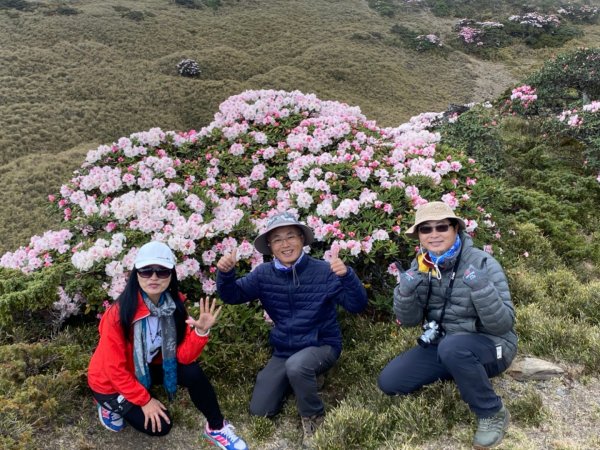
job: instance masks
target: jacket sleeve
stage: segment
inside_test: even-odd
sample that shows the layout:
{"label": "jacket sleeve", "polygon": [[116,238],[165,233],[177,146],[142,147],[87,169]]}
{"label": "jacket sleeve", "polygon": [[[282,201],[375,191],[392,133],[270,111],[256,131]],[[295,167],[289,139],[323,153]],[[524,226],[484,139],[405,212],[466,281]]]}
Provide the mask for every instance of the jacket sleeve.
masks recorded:
{"label": "jacket sleeve", "polygon": [[228,272],[217,271],[217,291],[223,302],[230,304],[239,304],[251,301],[259,298],[260,294],[260,287],[258,280],[257,272],[259,267],[245,276],[236,280],[236,274],[235,269]]}
{"label": "jacket sleeve", "polygon": [[344,307],[347,311],[354,313],[360,313],[366,306],[368,301],[366,291],[362,283],[352,268],[347,267],[347,272],[344,276],[340,277],[331,272],[330,276],[334,279],[336,284],[342,288],[337,290],[337,303]]}
{"label": "jacket sleeve", "polygon": [[[419,289],[416,289],[410,296],[401,296],[399,288],[399,284],[395,287],[393,296],[394,296],[393,310],[400,325],[409,327],[420,325],[423,320],[424,306],[420,301],[418,293]],[[411,265],[411,270],[418,270],[418,264],[416,258]]]}
{"label": "jacket sleeve", "polygon": [[128,368],[126,351],[129,347],[126,342],[119,320],[117,307],[113,306],[104,315],[99,326],[100,330],[100,339],[99,346],[103,346],[102,351],[103,359],[102,364],[106,375],[110,380],[117,392],[124,396],[127,400],[134,404],[142,406],[149,402],[151,397],[148,391],[137,379],[134,373]]}
{"label": "jacket sleeve", "polygon": [[515,319],[514,307],[511,298],[507,280],[505,275],[499,263],[493,258],[487,255],[487,266],[489,283],[479,289],[471,291],[471,300],[476,310],[484,331],[496,335],[502,335],[508,332],[513,328]]}
{"label": "jacket sleeve", "polygon": [[176,356],[178,362],[185,365],[193,363],[199,357],[209,340],[209,336],[200,336],[190,327],[186,325],[186,335],[178,347]]}

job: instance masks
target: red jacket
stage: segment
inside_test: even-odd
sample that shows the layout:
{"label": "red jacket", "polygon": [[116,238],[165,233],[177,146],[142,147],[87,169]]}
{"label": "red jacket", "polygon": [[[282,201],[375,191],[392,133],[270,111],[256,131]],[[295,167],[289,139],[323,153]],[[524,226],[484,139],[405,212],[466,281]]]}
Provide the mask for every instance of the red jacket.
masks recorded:
{"label": "red jacket", "polygon": [[[88,384],[93,391],[103,394],[111,394],[118,393],[124,396],[131,403],[142,406],[149,402],[151,398],[148,390],[136,379],[133,358],[133,330],[130,340],[126,342],[120,322],[118,305],[114,304],[106,311],[101,320],[99,326],[100,340],[88,366]],[[186,333],[184,338],[177,348],[176,357],[178,362],[182,364],[190,364],[196,360],[208,341],[208,337],[199,337],[190,327],[186,326]],[[138,298],[138,307],[132,323],[151,315],[140,294]]]}

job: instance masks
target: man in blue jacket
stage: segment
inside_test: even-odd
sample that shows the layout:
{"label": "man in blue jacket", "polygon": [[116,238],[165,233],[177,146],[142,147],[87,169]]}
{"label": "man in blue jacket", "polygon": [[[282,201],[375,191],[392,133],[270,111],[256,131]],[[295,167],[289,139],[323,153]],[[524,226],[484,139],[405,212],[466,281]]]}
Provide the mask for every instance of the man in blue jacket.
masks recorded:
{"label": "man in blue jacket", "polygon": [[225,255],[217,262],[217,290],[224,303],[239,304],[259,299],[274,324],[269,338],[273,349],[273,355],[267,364],[258,374],[250,405],[251,414],[270,417],[278,414],[290,388],[294,392],[304,431],[304,442],[308,443],[324,418],[324,406],[318,394],[317,376],[332,367],[340,355],[342,347],[341,331],[337,319],[336,305],[340,305],[350,312],[357,313],[363,310],[367,303],[366,291],[353,270],[347,267],[334,251],[329,262],[313,258],[303,251],[304,246],[312,244],[315,235],[309,227],[299,222],[292,214],[286,212],[275,215],[268,220],[266,230],[255,239],[254,246],[261,254],[274,256],[271,262],[261,264],[246,276],[236,279],[236,252]]}

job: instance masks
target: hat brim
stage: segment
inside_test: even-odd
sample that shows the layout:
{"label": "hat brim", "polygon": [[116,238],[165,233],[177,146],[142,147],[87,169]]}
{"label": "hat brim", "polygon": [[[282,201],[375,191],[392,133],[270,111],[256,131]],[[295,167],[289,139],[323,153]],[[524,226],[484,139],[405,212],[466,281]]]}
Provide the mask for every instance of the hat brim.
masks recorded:
{"label": "hat brim", "polygon": [[466,229],[466,225],[465,221],[461,218],[456,216],[447,216],[449,217],[438,218],[432,219],[434,218],[425,218],[416,223],[408,229],[404,234],[410,238],[418,239],[418,228],[420,224],[433,220],[454,219],[458,222],[459,227],[459,231]]}
{"label": "hat brim", "polygon": [[163,259],[157,258],[149,258],[142,261],[135,263],[135,268],[138,269],[149,266],[154,265],[158,265],[169,269],[173,269],[174,268],[174,264],[168,262]]}
{"label": "hat brim", "polygon": [[259,235],[254,241],[254,246],[261,254],[266,255],[273,255],[267,239],[269,234],[276,229],[282,227],[289,226],[293,226],[299,228],[302,232],[304,236],[304,245],[311,245],[314,241],[314,234],[313,230],[309,227],[302,224],[298,224],[282,223],[282,224],[275,226]]}

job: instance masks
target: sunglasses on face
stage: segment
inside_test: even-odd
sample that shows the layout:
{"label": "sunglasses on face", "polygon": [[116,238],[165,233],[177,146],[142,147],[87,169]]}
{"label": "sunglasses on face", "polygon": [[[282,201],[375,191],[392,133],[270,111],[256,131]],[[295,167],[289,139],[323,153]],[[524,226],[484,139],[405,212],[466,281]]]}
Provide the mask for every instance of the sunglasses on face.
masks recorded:
{"label": "sunglasses on face", "polygon": [[435,232],[442,233],[447,232],[451,226],[451,224],[437,224],[439,225],[431,226],[426,225],[424,226],[420,226],[418,229],[419,233],[424,234],[428,234],[432,233],[435,228]]}
{"label": "sunglasses on face", "polygon": [[172,272],[171,269],[163,268],[142,268],[137,271],[138,275],[142,278],[151,278],[153,274],[156,274],[157,278],[162,279],[168,279]]}

